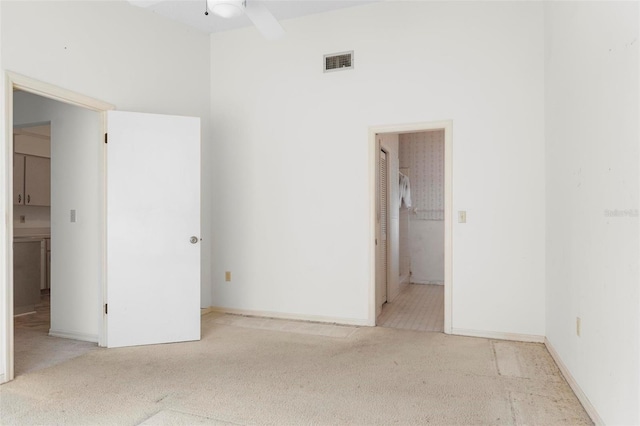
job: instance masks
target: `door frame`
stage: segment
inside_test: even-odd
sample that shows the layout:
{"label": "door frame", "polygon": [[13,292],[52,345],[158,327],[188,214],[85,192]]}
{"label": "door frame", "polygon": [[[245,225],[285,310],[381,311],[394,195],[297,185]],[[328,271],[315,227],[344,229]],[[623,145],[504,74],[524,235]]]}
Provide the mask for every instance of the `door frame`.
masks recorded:
{"label": "door frame", "polygon": [[453,178],[452,139],[453,123],[452,119],[443,121],[377,126],[369,126],[369,141],[368,145],[369,157],[369,190],[370,198],[369,212],[370,230],[369,255],[370,261],[369,306],[368,325],[376,326],[376,247],[375,243],[376,233],[376,203],[377,143],[376,134],[404,134],[435,130],[444,130],[444,136],[444,253],[444,334],[452,334],[453,310],[453,298],[452,294],[453,286],[453,240],[452,236],[453,226],[453,188],[452,184]]}
{"label": "door frame", "polygon": [[[5,273],[0,278],[0,298],[0,304],[4,305],[5,316],[2,321],[4,329],[0,331],[1,342],[0,348],[4,349],[5,373],[4,377],[0,376],[0,384],[14,379],[14,332],[13,309],[13,165],[12,157],[13,149],[13,94],[16,89],[61,102],[98,112],[101,116],[101,131],[103,135],[106,131],[106,112],[115,109],[114,105],[47,83],[42,82],[16,73],[6,71],[4,85],[4,105],[5,109],[4,136],[4,141],[0,140],[0,148],[4,153],[4,197],[3,201],[7,219],[4,226],[5,246],[1,253],[0,264],[4,266]],[[103,207],[104,211],[102,227],[102,257],[99,286],[101,298],[99,318],[99,327],[98,346],[106,346],[106,323],[102,309],[106,296],[106,192],[100,195],[104,201]],[[103,181],[106,181],[106,151],[103,146],[102,154],[103,170]],[[96,137],[99,141],[102,135],[97,134]]]}

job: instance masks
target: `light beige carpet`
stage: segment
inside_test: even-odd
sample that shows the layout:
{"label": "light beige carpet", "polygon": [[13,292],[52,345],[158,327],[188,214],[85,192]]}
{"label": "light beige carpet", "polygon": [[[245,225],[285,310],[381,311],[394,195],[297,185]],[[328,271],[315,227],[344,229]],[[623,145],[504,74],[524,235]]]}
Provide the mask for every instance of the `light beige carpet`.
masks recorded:
{"label": "light beige carpet", "polygon": [[203,338],[200,342],[117,349],[98,349],[61,364],[24,375],[0,387],[0,423],[4,425],[21,424],[110,424],[114,425],[261,424],[285,425],[456,424],[509,424],[570,425],[591,424],[589,419],[542,345],[493,341],[485,339],[450,336],[434,333],[363,327],[348,335],[336,337],[222,324],[218,313],[203,316]]}

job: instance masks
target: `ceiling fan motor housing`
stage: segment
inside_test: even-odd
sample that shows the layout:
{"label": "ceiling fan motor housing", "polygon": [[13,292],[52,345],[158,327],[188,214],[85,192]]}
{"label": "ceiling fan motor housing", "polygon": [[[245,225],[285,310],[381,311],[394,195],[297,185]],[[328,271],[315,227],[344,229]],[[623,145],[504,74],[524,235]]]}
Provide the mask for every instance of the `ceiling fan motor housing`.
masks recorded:
{"label": "ceiling fan motor housing", "polygon": [[207,6],[210,11],[215,14],[224,18],[231,18],[236,17],[244,13],[245,5],[245,0],[207,0]]}

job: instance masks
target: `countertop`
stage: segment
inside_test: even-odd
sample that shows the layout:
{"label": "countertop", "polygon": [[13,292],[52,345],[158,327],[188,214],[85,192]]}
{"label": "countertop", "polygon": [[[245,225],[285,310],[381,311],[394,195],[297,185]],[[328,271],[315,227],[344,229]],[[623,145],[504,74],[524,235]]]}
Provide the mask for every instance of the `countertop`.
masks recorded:
{"label": "countertop", "polygon": [[22,239],[31,238],[35,239],[50,238],[51,235],[50,228],[14,228],[14,239],[18,238]]}

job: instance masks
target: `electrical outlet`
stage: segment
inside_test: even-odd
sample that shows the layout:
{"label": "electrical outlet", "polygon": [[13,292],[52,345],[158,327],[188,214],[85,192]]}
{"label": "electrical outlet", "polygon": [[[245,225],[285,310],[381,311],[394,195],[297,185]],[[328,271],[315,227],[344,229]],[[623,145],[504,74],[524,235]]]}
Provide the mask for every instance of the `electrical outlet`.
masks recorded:
{"label": "electrical outlet", "polygon": [[26,217],[25,215],[21,215],[19,221],[20,219],[20,223],[25,223],[26,221]]}
{"label": "electrical outlet", "polygon": [[581,335],[581,319],[580,317],[576,317],[576,333],[579,338]]}
{"label": "electrical outlet", "polygon": [[461,223],[466,223],[467,218],[466,217],[466,211],[458,211],[458,222]]}
{"label": "electrical outlet", "polygon": [[226,282],[230,282],[231,280],[231,273],[230,271],[226,271],[225,274],[225,280]]}

